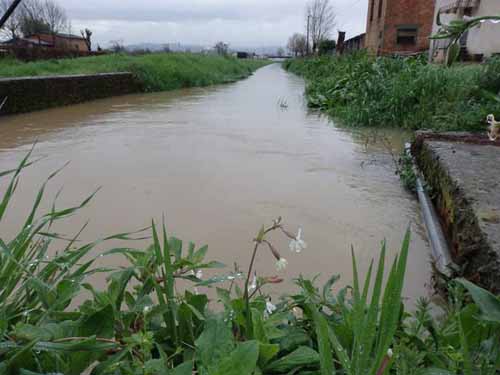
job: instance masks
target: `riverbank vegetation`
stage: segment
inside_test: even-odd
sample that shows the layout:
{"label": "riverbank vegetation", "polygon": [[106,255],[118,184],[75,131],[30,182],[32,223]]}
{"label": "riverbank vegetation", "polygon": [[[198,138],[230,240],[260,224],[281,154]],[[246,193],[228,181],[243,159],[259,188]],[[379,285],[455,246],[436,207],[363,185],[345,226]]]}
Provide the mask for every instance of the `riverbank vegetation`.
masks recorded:
{"label": "riverbank vegetation", "polygon": [[113,54],[101,56],[31,62],[26,63],[10,59],[0,59],[0,77],[48,76],[74,74],[89,74],[119,72],[132,72],[142,84],[146,91],[160,91],[231,82],[249,76],[252,72],[268,63],[266,60],[238,59],[228,57],[185,53],[156,53],[136,56],[124,54]]}
{"label": "riverbank vegetation", "polygon": [[285,63],[285,68],[304,77],[307,81],[306,95],[310,106],[326,111],[348,126],[375,126],[384,127],[391,126],[414,130],[421,129],[485,131],[485,117],[491,113],[500,113],[500,59],[493,59],[482,65],[455,65],[451,68],[427,63],[425,57],[417,58],[377,58],[361,54],[353,54],[340,57],[326,57],[306,59],[296,59]]}
{"label": "riverbank vegetation", "polygon": [[[83,244],[79,240],[80,233],[68,236],[54,232],[57,225],[88,204],[93,195],[71,208],[60,208],[55,201],[48,212],[39,213],[45,190],[57,171],[44,182],[34,200],[33,208],[14,238],[0,238],[0,374],[120,374],[223,375],[278,374],[324,375],[343,374],[496,375],[500,367],[500,299],[465,280],[448,280],[449,300],[443,303],[440,316],[435,317],[438,309],[422,298],[415,309],[404,302],[402,295],[411,233],[406,234],[399,256],[395,259],[386,259],[385,244],[364,279],[358,275],[356,258],[353,251],[353,280],[349,287],[337,288],[338,277],[333,275],[325,285],[300,277],[295,281],[296,291],[277,300],[271,300],[266,293],[266,284],[279,284],[284,276],[262,275],[255,266],[256,256],[275,262],[281,273],[288,263],[273,244],[269,233],[276,232],[291,238],[290,248],[293,252],[309,251],[300,231],[297,235],[290,233],[282,219],[277,219],[256,234],[247,272],[243,274],[238,266],[230,272],[219,263],[207,260],[207,247],[198,247],[168,235],[164,226],[154,223],[145,231],[118,234]],[[0,202],[0,226],[7,215],[25,169],[35,167],[28,154],[17,168],[0,174],[4,194]],[[127,246],[101,251],[110,240],[126,240],[148,237],[152,244],[142,250]],[[104,269],[98,260],[109,256],[122,257],[127,261],[125,266]],[[97,273],[107,275],[107,284],[103,289],[92,284],[92,277]],[[204,270],[217,270],[217,276],[203,277]]]}

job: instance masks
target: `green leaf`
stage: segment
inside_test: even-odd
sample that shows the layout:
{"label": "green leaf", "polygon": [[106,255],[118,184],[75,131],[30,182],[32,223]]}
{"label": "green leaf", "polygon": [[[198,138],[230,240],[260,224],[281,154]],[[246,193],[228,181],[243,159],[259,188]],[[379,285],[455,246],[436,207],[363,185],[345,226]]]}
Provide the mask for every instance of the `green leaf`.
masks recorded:
{"label": "green leaf", "polygon": [[264,344],[260,343],[259,346],[259,365],[264,366],[272,359],[277,355],[280,349],[279,345],[275,344]]}
{"label": "green leaf", "polygon": [[79,329],[79,336],[86,337],[95,335],[101,338],[110,338],[114,337],[114,311],[113,306],[108,305],[103,308],[93,313],[93,314],[82,317],[81,323]]}
{"label": "green leaf", "polygon": [[188,361],[178,366],[169,372],[169,375],[192,375],[193,373],[193,363],[192,361]]}
{"label": "green leaf", "polygon": [[472,298],[477,305],[480,309],[482,313],[481,318],[486,321],[500,323],[500,301],[498,298],[488,291],[479,287],[476,285],[464,279],[460,279],[456,281],[464,286],[469,292]]}
{"label": "green leaf", "polygon": [[213,372],[213,375],[233,375],[252,374],[256,367],[259,354],[259,345],[257,341],[248,341],[241,344],[225,359],[220,364],[216,372]]}
{"label": "green leaf", "polygon": [[212,317],[207,320],[205,326],[204,330],[195,343],[198,357],[203,365],[207,368],[211,366],[212,364],[217,363],[231,352],[235,345],[233,336],[231,330],[221,317]]}
{"label": "green leaf", "polygon": [[319,354],[320,358],[320,367],[322,375],[330,375],[335,374],[335,370],[333,366],[332,351],[328,334],[329,327],[327,322],[324,316],[318,311],[316,306],[309,304],[307,307],[307,311],[311,316],[314,323],[315,330],[318,343]]}
{"label": "green leaf", "polygon": [[276,372],[281,373],[290,371],[298,367],[305,366],[309,367],[312,366],[318,366],[320,362],[319,354],[315,351],[309,347],[301,346],[293,352],[282,358],[277,360],[266,366],[265,370],[271,372]]}

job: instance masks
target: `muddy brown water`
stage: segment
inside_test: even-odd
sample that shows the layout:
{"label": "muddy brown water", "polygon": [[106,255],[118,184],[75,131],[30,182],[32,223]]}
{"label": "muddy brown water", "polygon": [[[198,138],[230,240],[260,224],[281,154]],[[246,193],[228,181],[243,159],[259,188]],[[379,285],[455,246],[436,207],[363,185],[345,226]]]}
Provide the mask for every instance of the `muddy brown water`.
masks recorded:
{"label": "muddy brown water", "polygon": [[[101,189],[89,206],[57,227],[58,233],[73,234],[86,220],[90,220],[81,240],[91,240],[115,233],[134,230],[149,225],[152,218],[159,220],[164,213],[169,232],[184,240],[209,245],[209,258],[222,261],[231,268],[235,261],[246,268],[255,234],[261,226],[280,216],[292,232],[301,225],[308,248],[300,254],[289,253],[288,241],[276,233],[271,239],[290,264],[283,275],[287,281],[274,293],[295,291],[292,280],[302,274],[307,277],[318,275],[323,282],[332,274],[342,275],[340,286],[352,281],[350,250],[351,244],[356,251],[362,274],[367,270],[370,259],[378,255],[381,241],[386,237],[391,258],[398,251],[407,226],[411,222],[413,233],[406,283],[405,296],[412,300],[428,293],[430,252],[421,221],[417,201],[400,186],[387,150],[388,142],[396,149],[401,146],[406,135],[398,131],[354,132],[340,128],[325,117],[308,111],[303,98],[304,82],[275,64],[261,69],[248,79],[230,85],[119,97],[23,115],[0,118],[0,171],[14,167],[37,139],[34,155],[44,159],[25,171],[5,221],[0,224],[0,237],[6,240],[12,238],[28,213],[38,188],[48,175],[66,162],[71,162],[50,184],[47,193],[47,203],[62,188],[58,206],[73,205],[100,185]],[[276,275],[273,257],[263,248],[257,261],[259,275]],[[117,267],[127,263],[120,258],[98,258],[97,264]],[[104,275],[94,277],[94,283],[103,286]],[[116,244],[99,245],[94,254]],[[5,190],[6,181],[4,177],[0,182],[0,191]],[[129,246],[145,246],[142,241]]]}

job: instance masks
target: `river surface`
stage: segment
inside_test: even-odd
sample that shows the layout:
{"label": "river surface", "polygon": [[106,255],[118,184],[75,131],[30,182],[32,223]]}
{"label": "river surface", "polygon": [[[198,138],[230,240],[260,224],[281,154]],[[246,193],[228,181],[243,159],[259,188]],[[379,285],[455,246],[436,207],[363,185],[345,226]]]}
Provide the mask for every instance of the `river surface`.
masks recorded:
{"label": "river surface", "polygon": [[[71,162],[50,184],[47,193],[48,205],[60,188],[59,207],[75,204],[97,188],[102,188],[89,206],[57,228],[60,233],[74,234],[81,225],[90,220],[82,239],[91,240],[115,233],[135,230],[149,225],[152,217],[159,221],[164,213],[169,232],[184,240],[209,245],[209,258],[219,260],[232,268],[235,261],[245,270],[249,261],[253,238],[261,225],[270,223],[280,215],[291,232],[302,226],[307,249],[298,255],[290,253],[287,240],[277,233],[271,239],[290,264],[283,275],[287,280],[279,291],[294,291],[293,280],[301,274],[310,278],[318,274],[322,282],[332,274],[340,274],[344,285],[352,280],[350,250],[351,244],[356,251],[362,274],[367,269],[370,259],[378,256],[381,241],[386,237],[391,258],[398,251],[406,228],[411,223],[413,234],[406,283],[405,295],[411,300],[428,293],[430,250],[422,227],[417,201],[400,186],[387,150],[389,142],[395,149],[401,146],[405,134],[397,132],[354,132],[340,128],[323,116],[308,111],[303,98],[304,84],[302,79],[286,72],[276,63],[258,70],[252,77],[234,84],[161,93],[126,96],[22,115],[0,118],[0,171],[14,167],[37,140],[34,155],[43,159],[23,174],[14,202],[0,228],[0,238],[10,240],[30,209],[38,188],[48,175],[66,162]],[[276,274],[273,257],[263,248],[257,260],[257,269],[260,275]],[[118,266],[126,263],[119,258],[99,258],[99,264]],[[0,191],[5,190],[6,178],[0,180]],[[95,282],[102,283],[104,276],[98,276]],[[129,246],[140,246],[144,243],[133,243]],[[97,251],[111,247],[103,245]]]}

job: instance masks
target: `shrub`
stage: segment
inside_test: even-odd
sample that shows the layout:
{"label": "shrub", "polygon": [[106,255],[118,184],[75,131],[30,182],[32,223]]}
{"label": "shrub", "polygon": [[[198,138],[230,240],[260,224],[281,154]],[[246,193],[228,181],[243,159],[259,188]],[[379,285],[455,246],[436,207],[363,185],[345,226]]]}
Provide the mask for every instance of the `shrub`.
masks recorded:
{"label": "shrub", "polygon": [[498,59],[493,59],[484,66],[456,66],[452,68],[428,64],[423,58],[375,58],[362,53],[331,58],[299,59],[288,62],[284,68],[303,76],[307,81],[306,95],[309,105],[328,112],[346,125],[357,126],[401,127],[407,129],[466,130],[479,131],[485,129],[484,120],[488,113],[500,113],[500,101],[495,95],[500,84],[500,64]]}

